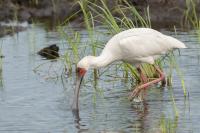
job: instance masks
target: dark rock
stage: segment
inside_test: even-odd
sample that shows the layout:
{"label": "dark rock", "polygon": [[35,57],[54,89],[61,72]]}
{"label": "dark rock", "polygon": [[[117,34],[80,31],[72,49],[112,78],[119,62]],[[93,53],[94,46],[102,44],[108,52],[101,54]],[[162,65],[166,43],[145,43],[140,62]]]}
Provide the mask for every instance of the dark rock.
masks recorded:
{"label": "dark rock", "polygon": [[59,52],[58,54],[59,50],[59,48],[56,44],[52,44],[54,45],[51,45],[40,50],[40,51],[37,53],[43,57],[45,57],[47,59],[55,59],[59,57]]}

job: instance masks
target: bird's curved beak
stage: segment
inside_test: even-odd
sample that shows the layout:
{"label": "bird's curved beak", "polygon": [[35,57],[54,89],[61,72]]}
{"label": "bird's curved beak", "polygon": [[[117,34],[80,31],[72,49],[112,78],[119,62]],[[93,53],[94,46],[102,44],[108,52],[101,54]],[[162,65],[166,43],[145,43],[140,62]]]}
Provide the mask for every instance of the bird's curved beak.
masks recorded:
{"label": "bird's curved beak", "polygon": [[78,112],[79,108],[79,96],[80,86],[84,76],[86,72],[87,71],[83,68],[77,68],[77,75],[75,89],[73,101],[72,107],[72,111],[74,112]]}

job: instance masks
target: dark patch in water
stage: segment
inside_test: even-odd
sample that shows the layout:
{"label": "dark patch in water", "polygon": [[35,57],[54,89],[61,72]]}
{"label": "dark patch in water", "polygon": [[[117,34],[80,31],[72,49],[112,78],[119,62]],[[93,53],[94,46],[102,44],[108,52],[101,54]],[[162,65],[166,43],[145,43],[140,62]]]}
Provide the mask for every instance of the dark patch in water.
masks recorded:
{"label": "dark patch in water", "polygon": [[59,52],[58,54],[59,50],[59,47],[55,44],[53,44],[51,45],[40,50],[40,51],[37,53],[43,57],[45,57],[47,59],[55,59],[59,57]]}

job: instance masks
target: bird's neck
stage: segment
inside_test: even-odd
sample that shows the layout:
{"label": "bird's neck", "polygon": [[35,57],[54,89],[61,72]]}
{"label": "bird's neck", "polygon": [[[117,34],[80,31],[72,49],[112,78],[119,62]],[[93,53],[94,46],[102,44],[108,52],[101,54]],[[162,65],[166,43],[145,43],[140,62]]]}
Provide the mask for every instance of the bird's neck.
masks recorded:
{"label": "bird's neck", "polygon": [[92,67],[90,68],[99,68],[104,67],[110,64],[115,61],[113,57],[111,55],[105,54],[101,54],[100,56],[94,57],[92,61],[91,62],[90,66]]}

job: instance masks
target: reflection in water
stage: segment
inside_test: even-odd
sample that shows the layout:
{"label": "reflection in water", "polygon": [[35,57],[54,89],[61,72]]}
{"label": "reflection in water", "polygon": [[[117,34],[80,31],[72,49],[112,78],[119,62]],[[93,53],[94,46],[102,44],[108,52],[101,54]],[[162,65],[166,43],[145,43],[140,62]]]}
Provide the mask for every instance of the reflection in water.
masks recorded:
{"label": "reflection in water", "polygon": [[[79,126],[80,125],[79,122],[80,121],[79,110],[72,110],[72,113],[74,117],[75,121],[75,124],[76,122]],[[79,129],[78,126],[77,128]]]}
{"label": "reflection in water", "polygon": [[[148,126],[144,124],[147,124],[145,123],[147,115],[148,115],[148,105],[146,101],[141,102],[143,103],[140,103],[136,104],[138,103],[133,104],[132,109],[133,107],[133,109],[136,113],[138,117],[138,121],[137,122],[139,123],[134,123],[139,125],[138,129],[139,128],[138,130],[142,132],[145,132],[145,127],[146,127]],[[132,128],[136,126],[134,124],[133,122],[133,127]]]}
{"label": "reflection in water", "polygon": [[81,119],[79,114],[79,110],[73,110],[72,113],[74,117],[74,122],[75,126],[78,130],[78,133],[82,133],[87,132],[90,130],[86,128],[85,129],[85,125],[81,124]]}

